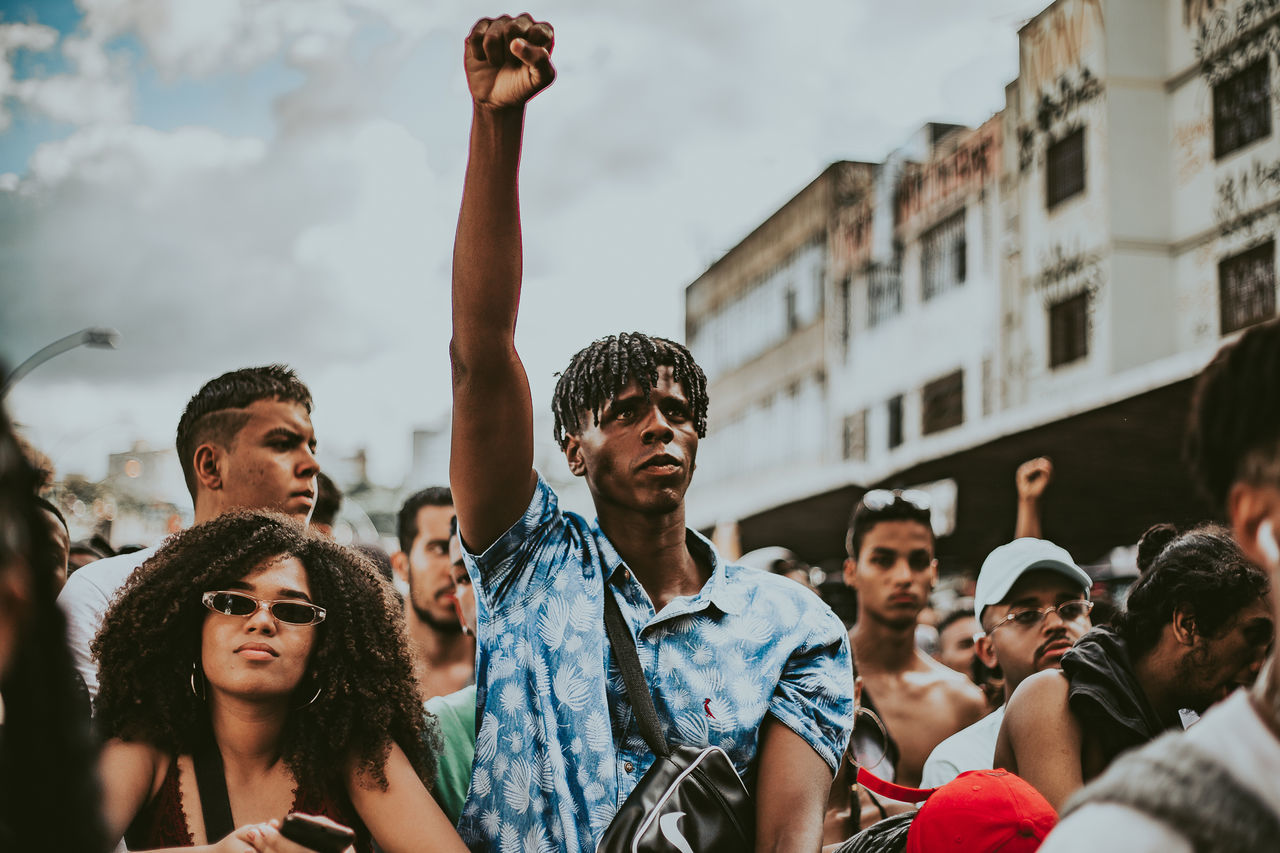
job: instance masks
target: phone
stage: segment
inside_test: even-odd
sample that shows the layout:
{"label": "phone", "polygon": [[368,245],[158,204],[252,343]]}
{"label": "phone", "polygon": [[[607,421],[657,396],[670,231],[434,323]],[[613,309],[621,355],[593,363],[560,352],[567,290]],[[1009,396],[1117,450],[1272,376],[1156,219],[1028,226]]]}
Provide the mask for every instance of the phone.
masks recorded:
{"label": "phone", "polygon": [[340,853],[353,844],[356,837],[354,831],[346,827],[336,826],[320,821],[309,815],[297,813],[289,813],[284,819],[279,830],[283,837],[295,843],[321,853]]}

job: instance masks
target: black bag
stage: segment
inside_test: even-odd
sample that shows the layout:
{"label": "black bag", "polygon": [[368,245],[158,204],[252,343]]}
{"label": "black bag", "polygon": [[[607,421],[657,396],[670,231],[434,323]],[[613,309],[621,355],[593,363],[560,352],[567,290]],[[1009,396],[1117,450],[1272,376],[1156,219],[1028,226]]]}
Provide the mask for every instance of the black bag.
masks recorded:
{"label": "black bag", "polygon": [[610,588],[604,589],[606,630],[641,732],[656,760],[620,808],[597,847],[597,853],[671,853],[740,853],[754,849],[755,807],[744,784],[726,753],[717,747],[669,746],[666,742],[638,658],[634,641]]}

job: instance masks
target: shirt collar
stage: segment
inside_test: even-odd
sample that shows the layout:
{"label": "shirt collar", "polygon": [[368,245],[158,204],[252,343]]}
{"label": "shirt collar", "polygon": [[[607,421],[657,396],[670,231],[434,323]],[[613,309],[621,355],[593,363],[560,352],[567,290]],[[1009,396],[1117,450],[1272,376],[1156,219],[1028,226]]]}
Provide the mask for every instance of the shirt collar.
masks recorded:
{"label": "shirt collar", "polygon": [[[698,594],[687,599],[685,605],[679,608],[679,613],[698,609],[705,602],[709,602],[726,614],[735,615],[741,613],[746,604],[744,591],[741,587],[741,568],[725,562],[712,542],[695,530],[686,528],[686,543],[688,548],[711,565],[713,573]],[[600,528],[598,518],[594,525],[605,577],[611,584],[617,572],[628,568],[612,543]]]}

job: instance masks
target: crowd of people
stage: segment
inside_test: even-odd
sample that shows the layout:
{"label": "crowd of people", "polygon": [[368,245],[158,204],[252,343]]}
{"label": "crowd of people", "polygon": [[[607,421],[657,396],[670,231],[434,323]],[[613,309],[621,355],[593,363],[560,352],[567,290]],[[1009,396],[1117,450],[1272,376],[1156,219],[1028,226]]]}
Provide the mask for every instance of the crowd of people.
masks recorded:
{"label": "crowd of people", "polygon": [[[1280,571],[1280,401],[1280,320],[1256,325],[1225,346],[1201,376],[1189,420],[1188,462],[1227,525],[1153,526],[1137,542],[1139,576],[1119,609],[1095,607],[1092,578],[1065,549],[1041,536],[1039,501],[1053,477],[1047,458],[1020,467],[1012,540],[989,553],[969,588],[925,629],[940,574],[928,494],[911,490],[868,490],[851,511],[842,584],[856,599],[849,615],[791,554],[773,548],[748,567],[685,524],[685,497],[707,427],[707,380],[681,343],[633,332],[601,338],[575,354],[554,388],[554,431],[572,473],[587,482],[597,519],[566,512],[533,464],[533,403],[514,340],[523,274],[517,175],[526,103],[554,81],[552,28],[526,16],[481,20],[465,40],[464,62],[473,105],[470,150],[454,255],[452,482],[412,494],[397,516],[398,551],[389,555],[336,545],[329,531],[343,495],[319,472],[310,390],[287,366],[246,367],[211,379],[191,399],[178,421],[176,447],[194,507],[194,525],[153,547],[112,555],[98,543],[73,564],[68,529],[27,449],[0,411],[0,849],[98,852],[195,848],[220,851],[618,850],[621,820],[644,817],[626,849],[825,851],[1262,851],[1280,844],[1280,677],[1274,667],[1275,581]],[[692,798],[680,780],[720,760],[714,797]]]}

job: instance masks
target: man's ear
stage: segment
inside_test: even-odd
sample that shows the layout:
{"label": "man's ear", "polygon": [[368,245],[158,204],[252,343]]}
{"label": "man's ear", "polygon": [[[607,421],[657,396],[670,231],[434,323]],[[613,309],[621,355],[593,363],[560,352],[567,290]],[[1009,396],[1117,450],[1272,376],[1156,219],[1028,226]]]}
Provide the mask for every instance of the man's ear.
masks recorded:
{"label": "man's ear", "polygon": [[989,669],[995,670],[999,668],[998,660],[995,653],[993,641],[991,637],[985,633],[975,639],[975,653],[981,662]]}
{"label": "man's ear", "polygon": [[1195,644],[1197,635],[1194,613],[1185,605],[1178,605],[1173,612],[1172,627],[1174,636],[1178,643],[1182,645],[1191,646]]}
{"label": "man's ear", "polygon": [[197,482],[203,489],[211,491],[220,490],[223,486],[222,468],[223,454],[222,447],[207,441],[196,448],[193,458],[193,469]]}
{"label": "man's ear", "polygon": [[852,558],[846,558],[843,565],[843,578],[846,585],[852,587],[856,588],[856,578],[857,562]]}
{"label": "man's ear", "polygon": [[1228,496],[1228,511],[1234,537],[1250,561],[1263,568],[1274,570],[1272,562],[1258,542],[1259,528],[1264,520],[1272,520],[1272,531],[1280,531],[1280,490],[1273,486],[1255,485],[1237,481],[1232,487]]}
{"label": "man's ear", "polygon": [[566,434],[564,452],[569,469],[574,476],[583,477],[586,473],[586,466],[582,451],[580,441],[576,435]]}
{"label": "man's ear", "polygon": [[409,559],[407,554],[402,551],[398,550],[390,555],[390,559],[394,575],[403,582],[408,583],[409,569]]}

